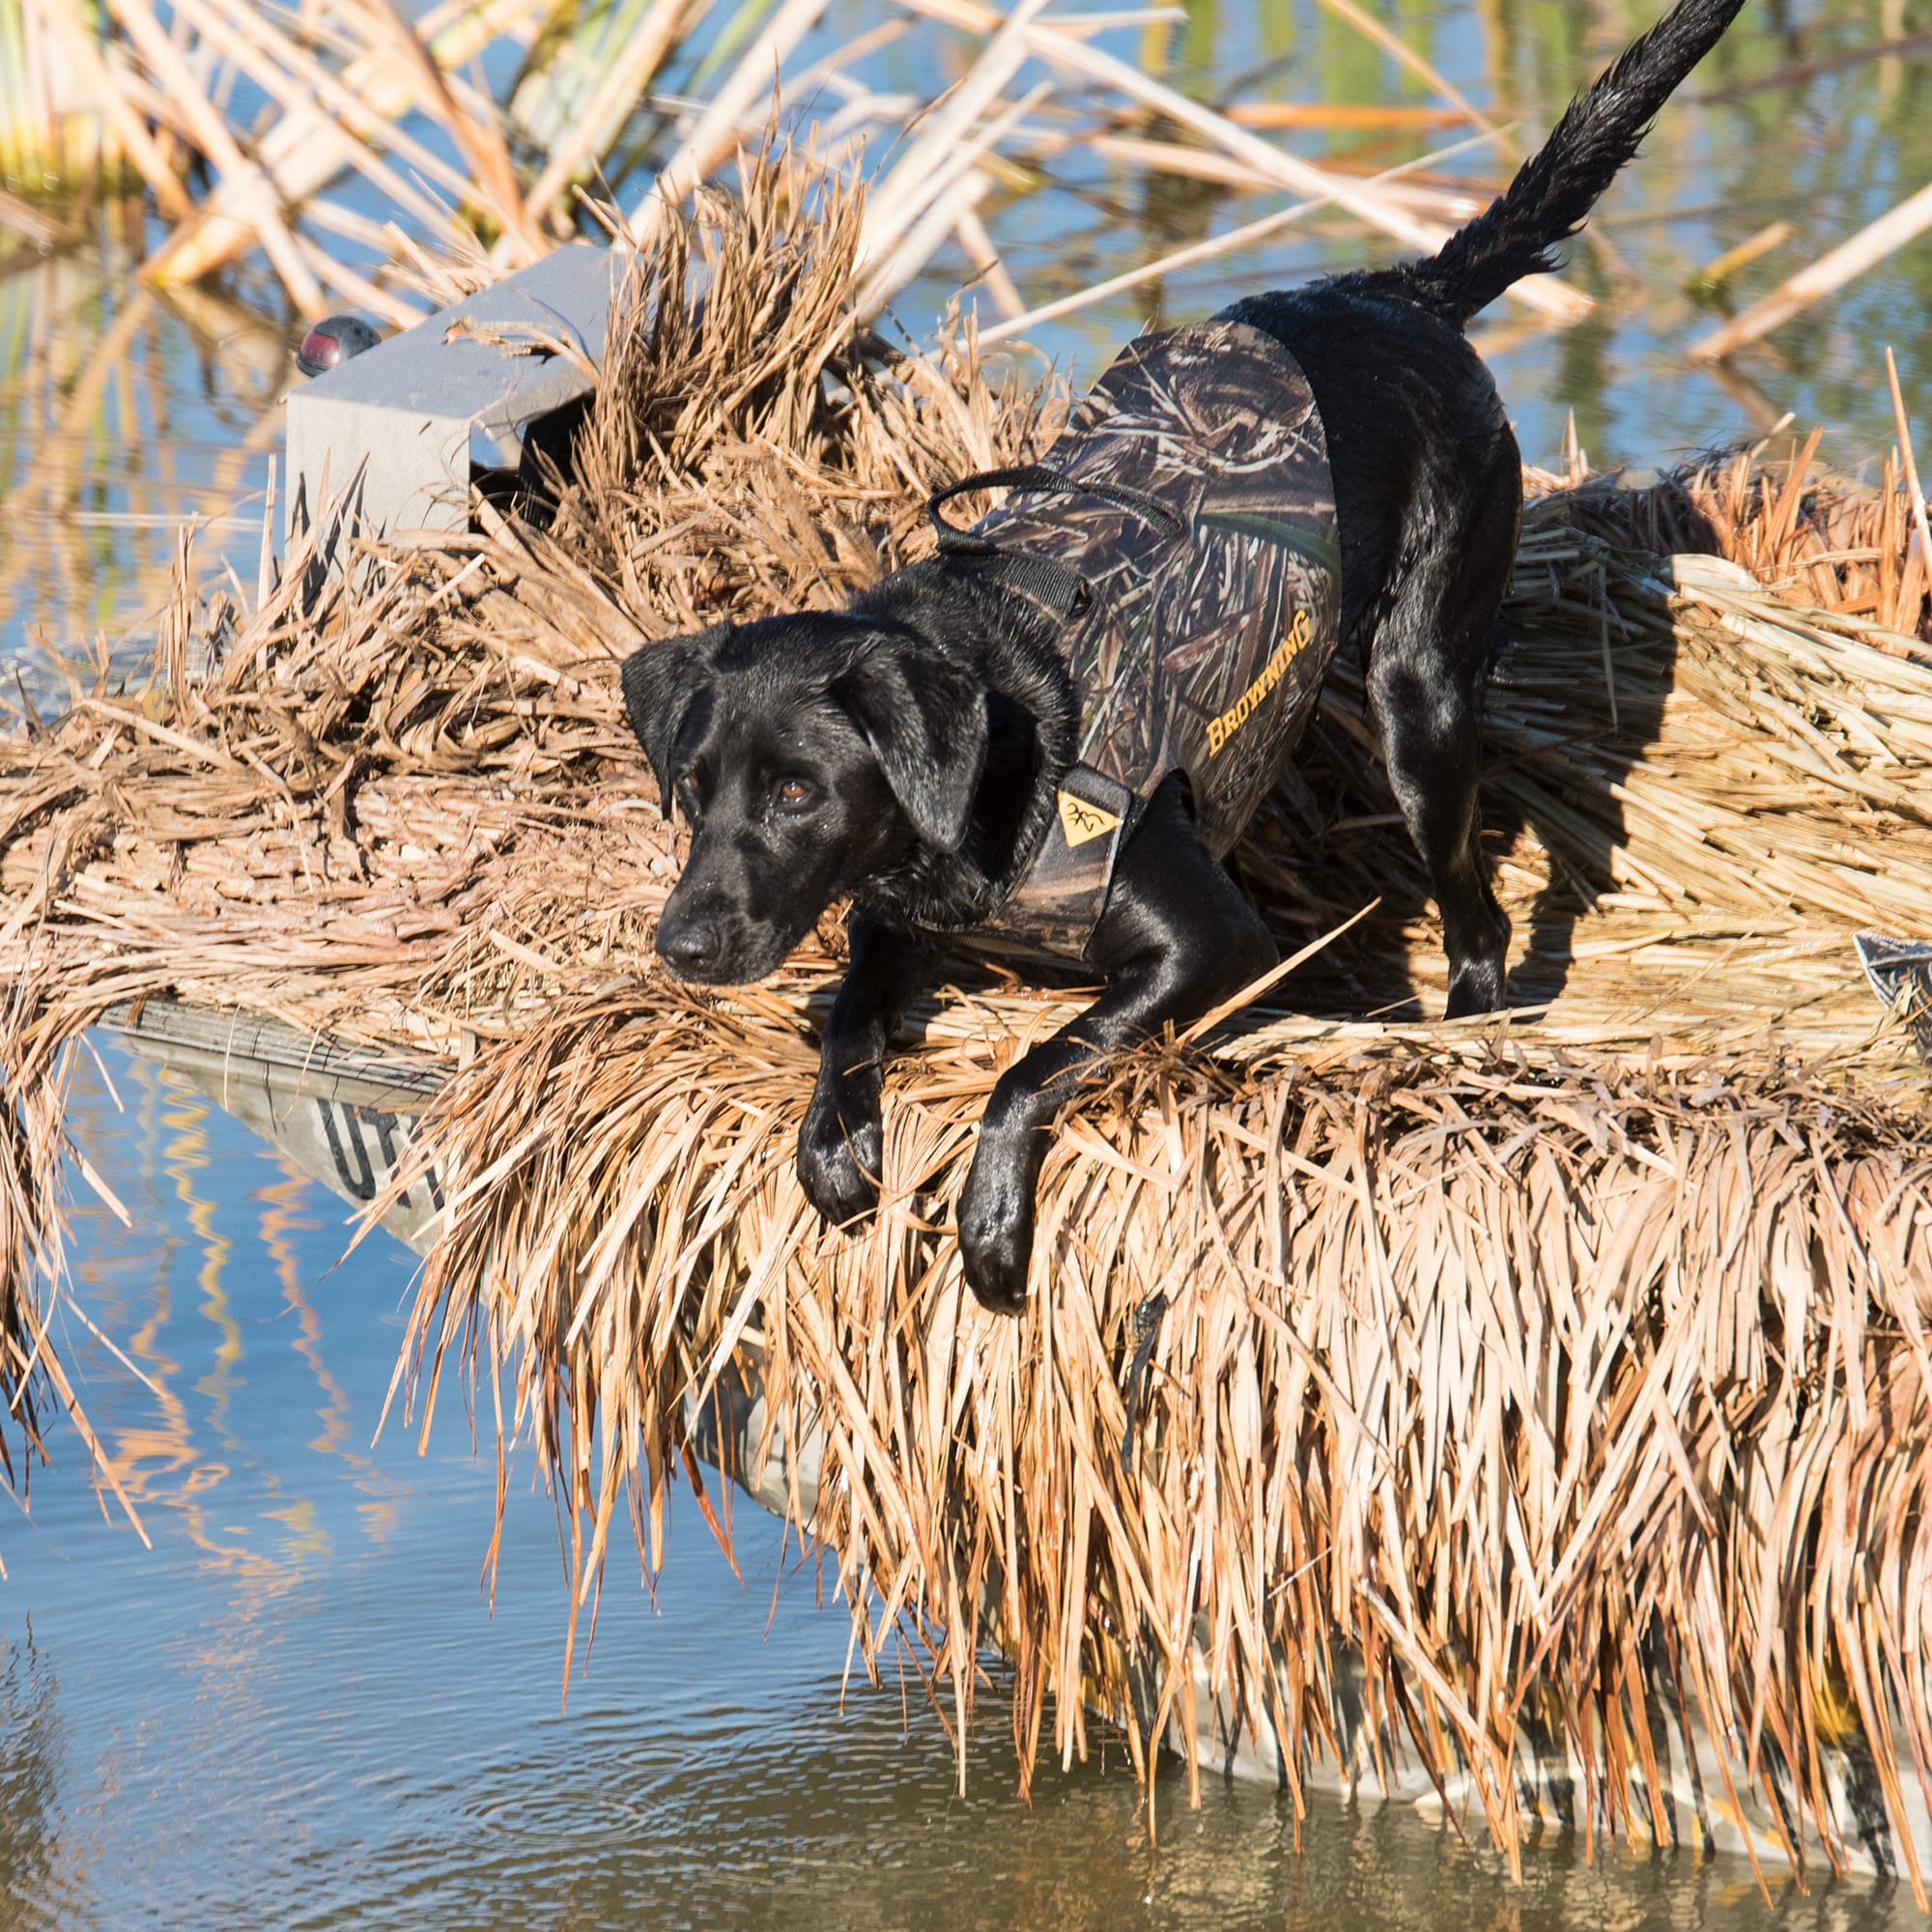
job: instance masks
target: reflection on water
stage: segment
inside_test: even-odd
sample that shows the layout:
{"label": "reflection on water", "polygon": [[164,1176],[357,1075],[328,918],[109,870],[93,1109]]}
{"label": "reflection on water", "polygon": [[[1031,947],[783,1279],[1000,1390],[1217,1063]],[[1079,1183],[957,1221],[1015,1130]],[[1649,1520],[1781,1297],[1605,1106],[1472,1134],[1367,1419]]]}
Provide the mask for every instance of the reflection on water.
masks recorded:
{"label": "reflection on water", "polygon": [[225,558],[253,596],[269,454],[281,440],[280,393],[289,374],[285,326],[252,284],[159,293],[133,278],[139,240],[103,221],[91,245],[43,262],[26,250],[0,255],[0,659],[23,655],[35,693],[64,689],[45,669],[46,653],[89,666],[99,639],[116,647],[121,664],[136,663],[152,652],[156,621],[167,596],[180,524],[192,516],[207,531],[196,548],[199,566],[212,571]]}
{"label": "reflection on water", "polygon": [[[479,1588],[495,1472],[451,1412],[421,1459],[399,1429],[370,1446],[400,1335],[412,1258],[379,1235],[340,1264],[343,1207],[170,1072],[104,1039],[102,1061],[128,1111],[117,1112],[91,1067],[78,1084],[74,1124],[135,1223],[83,1204],[76,1212],[76,1291],[147,1381],[76,1336],[88,1405],[155,1541],[152,1551],[101,1510],[77,1461],[36,1481],[32,1516],[4,1529],[11,1580],[0,1586],[0,1926],[235,1926],[1014,1928],[1386,1932],[1389,1927],[1760,1927],[1768,1916],[1744,1865],[1683,1854],[1633,1859],[1611,1846],[1591,1866],[1574,1840],[1538,1846],[1513,1889],[1492,1853],[1429,1828],[1407,1807],[1317,1800],[1301,1829],[1272,1791],[1208,1781],[1195,1811],[1178,1773],[1162,1783],[1152,1844],[1131,1770],[1118,1748],[1068,1774],[1044,1766],[1028,1805],[1017,1798],[999,1686],[989,1693],[960,1797],[951,1748],[914,1681],[844,1687],[845,1617],[818,1604],[813,1573],[782,1564],[777,1523],[743,1502],[734,1514],[744,1584],[734,1579],[692,1509],[675,1506],[669,1563],[652,1598],[614,1562],[588,1664],[562,1701],[563,1582],[554,1513],[541,1493],[513,1494],[494,1616]],[[1899,1887],[1780,1888],[1775,1923],[1806,1931],[1920,1924]]]}

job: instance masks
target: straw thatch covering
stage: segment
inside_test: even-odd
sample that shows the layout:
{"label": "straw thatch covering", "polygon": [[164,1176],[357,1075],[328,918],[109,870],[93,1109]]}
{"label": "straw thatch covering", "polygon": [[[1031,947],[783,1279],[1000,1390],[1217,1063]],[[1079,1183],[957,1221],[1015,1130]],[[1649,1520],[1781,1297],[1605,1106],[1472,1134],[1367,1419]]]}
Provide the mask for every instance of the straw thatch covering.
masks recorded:
{"label": "straw thatch covering", "polygon": [[838,923],[768,985],[719,997],[667,981],[647,947],[675,859],[614,693],[618,657],[706,613],[828,601],[917,552],[928,483],[1012,458],[1052,425],[1057,390],[996,392],[967,345],[947,364],[898,356],[845,320],[854,208],[781,209],[755,179],[747,201],[706,203],[700,272],[680,229],[636,273],[573,486],[543,531],[483,509],[471,540],[388,549],[304,611],[300,559],[240,634],[191,636],[185,597],[148,690],[88,696],[0,745],[0,968],[12,975],[6,1306],[23,1322],[47,1221],[59,1048],[110,1002],[165,990],[458,1065],[418,1144],[449,1193],[411,1331],[426,1398],[454,1350],[484,1369],[498,1421],[564,1480],[577,1603],[591,1602],[624,1498],[652,1565],[692,1413],[734,1363],[755,1369],[775,1443],[820,1472],[791,1507],[836,1556],[870,1650],[898,1631],[961,1709],[986,1640],[1010,1655],[1017,1741],[1079,1752],[1091,1703],[1119,1715],[1136,1751],[1196,1724],[1195,1677],[1278,1744],[1291,1786],[1336,1737],[1347,1677],[1375,1733],[1463,1777],[1513,1856],[1523,1823],[1511,1758],[1533,1727],[1582,1767],[1586,1821],[1648,1831],[1646,1693],[1700,1716],[1737,1786],[1843,1858],[1831,1794],[1846,1737],[1864,1738],[1907,1864],[1918,1804],[1895,1768],[1931,1755],[1932,1132],[1925,1073],[1857,975],[1855,928],[1932,936],[1932,662],[1894,503],[1723,465],[1639,492],[1578,480],[1531,505],[1493,693],[1486,815],[1518,937],[1511,1021],[1439,1026],[1440,949],[1345,665],[1299,767],[1236,861],[1288,945],[1317,937],[1379,895],[1380,908],[1211,1040],[1151,1045],[1069,1119],[1045,1168],[1033,1307],[1018,1322],[984,1316],[962,1290],[949,1225],[979,1109],[1002,1066],[1068,1008],[976,965],[925,1006],[888,1090],[885,1208],[855,1236],[821,1231],[790,1171]]}

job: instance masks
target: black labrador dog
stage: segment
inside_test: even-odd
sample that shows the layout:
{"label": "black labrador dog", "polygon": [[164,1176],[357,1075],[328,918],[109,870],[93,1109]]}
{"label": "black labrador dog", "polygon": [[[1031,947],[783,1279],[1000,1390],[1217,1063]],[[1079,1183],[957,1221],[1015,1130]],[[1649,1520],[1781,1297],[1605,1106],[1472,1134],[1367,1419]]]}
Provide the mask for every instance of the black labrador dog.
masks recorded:
{"label": "black labrador dog", "polygon": [[[691,856],[661,918],[655,946],[672,972],[695,982],[744,983],[772,972],[836,897],[851,895],[850,966],[827,1024],[818,1080],[797,1149],[801,1184],[827,1220],[842,1224],[876,1208],[881,1165],[881,1075],[895,1028],[934,963],[939,934],[999,923],[1046,840],[1108,847],[1108,867],[1073,950],[1104,976],[1105,991],[1085,1013],[1004,1073],[987,1105],[957,1217],[965,1278],[987,1307],[1016,1311],[1027,1295],[1037,1178],[1057,1114],[1110,1055],[1170,1023],[1184,1026],[1255,980],[1276,960],[1271,937],[1220,861],[1238,825],[1205,838],[1197,769],[1160,769],[1146,795],[1067,788],[1081,753],[1082,710],[1120,692],[1074,688],[1063,636],[1091,589],[1071,569],[954,531],[935,559],[893,574],[839,612],[784,615],[645,646],[623,666],[626,707],[663,791],[692,825]],[[1664,100],[1722,34],[1744,0],[1684,0],[1578,99],[1500,199],[1428,260],[1242,299],[1190,338],[1271,355],[1312,394],[1332,491],[1328,629],[1365,650],[1370,698],[1394,790],[1439,905],[1450,970],[1449,1017],[1501,1008],[1509,923],[1491,890],[1479,845],[1478,765],[1484,684],[1520,521],[1520,458],[1492,380],[1463,335],[1467,322],[1521,277],[1544,270],[1638,145]],[[1273,744],[1248,715],[1267,705],[1309,627],[1299,620],[1212,728],[1256,740],[1249,779],[1278,774],[1306,701],[1273,720]],[[1167,509],[1151,494],[1035,469],[1008,474],[1016,492],[1082,492],[1157,549]],[[1319,606],[1320,530],[1293,554]]]}

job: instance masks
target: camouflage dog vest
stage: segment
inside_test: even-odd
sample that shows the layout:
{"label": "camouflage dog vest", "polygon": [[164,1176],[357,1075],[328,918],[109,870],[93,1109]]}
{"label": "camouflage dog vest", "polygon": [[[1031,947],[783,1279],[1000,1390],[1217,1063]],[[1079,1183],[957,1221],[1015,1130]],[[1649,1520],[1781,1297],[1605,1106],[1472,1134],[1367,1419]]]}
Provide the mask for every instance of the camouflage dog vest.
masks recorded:
{"label": "camouflage dog vest", "polygon": [[[1336,645],[1340,590],[1335,506],[1322,425],[1304,373],[1283,346],[1245,325],[1214,321],[1147,337],[1125,349],[1077,409],[1039,465],[969,476],[930,500],[943,553],[981,565],[1053,615],[1079,709],[1075,762],[1060,781],[1055,817],[1001,909],[975,932],[1082,959],[1105,906],[1119,851],[1155,789],[1174,771],[1187,774],[1197,833],[1210,854],[1224,857],[1288,763]],[[967,531],[946,525],[938,507],[951,496],[1005,483],[1010,498]]]}

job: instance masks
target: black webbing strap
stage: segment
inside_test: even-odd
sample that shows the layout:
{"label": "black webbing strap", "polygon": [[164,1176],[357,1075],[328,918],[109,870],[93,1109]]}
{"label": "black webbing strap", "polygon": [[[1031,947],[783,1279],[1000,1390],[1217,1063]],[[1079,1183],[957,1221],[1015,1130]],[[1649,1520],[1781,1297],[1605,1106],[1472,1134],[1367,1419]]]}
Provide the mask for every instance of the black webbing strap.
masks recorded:
{"label": "black webbing strap", "polygon": [[1037,603],[1061,621],[1087,601],[1088,587],[1078,573],[1056,560],[1003,547],[952,526],[941,513],[941,506],[952,497],[975,490],[1004,487],[1044,494],[1087,495],[1117,505],[1179,537],[1186,532],[1185,520],[1152,496],[1123,486],[1083,482],[1039,464],[993,469],[969,475],[929,497],[926,507],[943,555],[975,561],[982,570]]}
{"label": "black webbing strap", "polygon": [[1003,550],[989,544],[968,550],[945,553],[956,563],[970,566],[977,579],[988,579],[1002,587],[1019,593],[1041,610],[1051,622],[1062,624],[1086,606],[1092,597],[1086,581],[1077,571],[1056,560],[1023,552]]}

